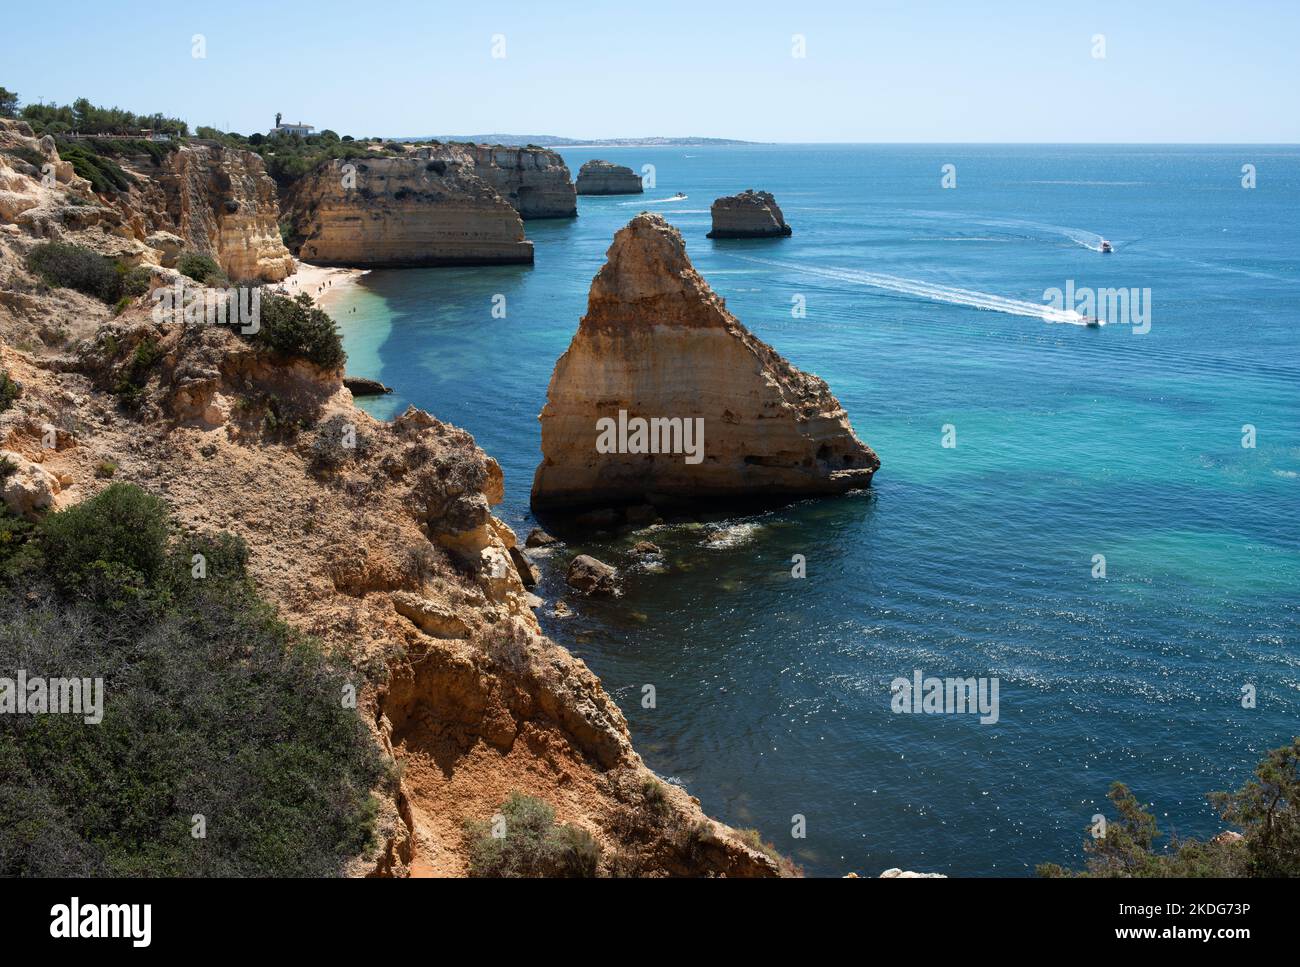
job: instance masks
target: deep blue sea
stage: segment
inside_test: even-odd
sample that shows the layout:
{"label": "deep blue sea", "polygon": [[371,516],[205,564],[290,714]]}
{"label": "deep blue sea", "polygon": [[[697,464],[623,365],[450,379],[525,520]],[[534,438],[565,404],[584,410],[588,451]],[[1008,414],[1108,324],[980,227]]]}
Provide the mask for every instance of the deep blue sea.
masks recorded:
{"label": "deep blue sea", "polygon": [[[655,186],[640,197],[580,198],[578,219],[526,223],[537,253],[534,267],[373,271],[338,309],[353,374],[379,378],[398,391],[366,407],[385,418],[413,403],[470,430],[506,471],[505,520],[526,534],[530,480],[540,456],[538,419],[552,367],[572,336],[613,233],[640,210],[658,211],[683,232],[692,261],[741,320],[796,365],[824,377],[882,463],[871,491],[708,524],[682,525],[575,547],[627,568],[631,542],[648,538],[666,550],[666,570],[627,569],[626,595],[614,602],[574,601],[575,617],[543,619],[547,632],[585,659],[626,712],[636,745],[652,769],[689,789],[712,816],[759,831],[814,875],[875,874],[891,866],[956,875],[1028,875],[1039,862],[1079,863],[1084,832],[1114,779],[1130,785],[1168,831],[1203,837],[1224,828],[1203,795],[1242,784],[1262,754],[1300,731],[1300,146],[745,146],[562,150],[571,171],[593,156],[655,171]],[[973,715],[901,715],[890,711],[890,680],[924,674],[999,679],[1000,721],[982,726]],[[1120,323],[1094,329],[1043,318],[1043,291],[1074,286],[1151,289],[1150,332]],[[785,240],[708,241],[711,199],[751,187],[773,191],[795,233]],[[566,590],[553,565],[541,590],[550,602]],[[643,684],[656,685],[657,708],[641,708]],[[791,578],[792,555],[806,556],[807,578]],[[956,165],[956,188],[940,187],[944,164]],[[1242,188],[1242,165],[1255,165],[1258,186]],[[492,297],[506,295],[507,318],[492,318]],[[794,815],[806,817],[806,839],[791,838]],[[1244,685],[1254,686],[1257,707],[1242,708]],[[946,424],[956,429],[956,447],[941,446]]]}

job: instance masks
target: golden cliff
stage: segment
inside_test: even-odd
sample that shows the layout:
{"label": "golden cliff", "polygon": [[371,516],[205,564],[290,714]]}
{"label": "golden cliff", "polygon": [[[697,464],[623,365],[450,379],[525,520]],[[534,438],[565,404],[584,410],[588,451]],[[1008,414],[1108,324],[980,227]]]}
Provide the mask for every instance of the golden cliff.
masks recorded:
{"label": "golden cliff", "polygon": [[843,409],[822,379],[798,370],[746,329],[689,263],[680,233],[659,216],[643,212],[618,232],[591,287],[588,308],[569,347],[556,364],[541,415],[543,457],[532,486],[532,504],[537,510],[720,497],[786,498],[839,493],[868,486],[880,460],[856,437]]}
{"label": "golden cliff", "polygon": [[211,255],[232,280],[279,281],[293,271],[293,259],[279,236],[277,191],[257,154],[208,144],[184,144],[163,152],[157,162],[149,155],[113,158],[129,180],[124,189],[96,195],[90,182],[76,175],[72,164],[60,158],[52,137],[34,138],[27,123],[0,119],[0,221],[10,235],[79,242],[134,263],[171,266],[182,250]]}
{"label": "golden cliff", "polygon": [[142,192],[149,205],[145,211],[147,231],[170,231],[181,237],[187,249],[211,255],[231,280],[279,281],[293,272],[293,260],[281,238],[278,221],[279,203],[277,188],[257,154],[213,144],[184,145],[166,155],[160,168],[152,168],[149,156],[127,159],[130,169],[155,190]]}
{"label": "golden cliff", "polygon": [[330,161],[295,182],[285,202],[292,215],[299,257],[311,263],[365,268],[533,263],[533,244],[525,239],[521,216],[477,173],[475,164],[468,157],[434,157],[424,148],[425,156]]}

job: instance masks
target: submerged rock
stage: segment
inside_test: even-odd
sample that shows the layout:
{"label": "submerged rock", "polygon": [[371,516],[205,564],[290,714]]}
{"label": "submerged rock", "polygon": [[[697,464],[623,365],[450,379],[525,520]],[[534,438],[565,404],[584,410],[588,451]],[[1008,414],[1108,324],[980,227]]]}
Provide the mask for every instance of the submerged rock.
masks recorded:
{"label": "submerged rock", "polygon": [[644,189],[641,177],[628,167],[600,160],[592,160],[585,163],[579,171],[575,191],[579,195],[610,195],[643,193]]}
{"label": "submerged rock", "polygon": [[588,308],[569,347],[556,364],[541,415],[543,457],[532,486],[532,506],[539,509],[576,509],[725,497],[785,499],[866,488],[880,463],[875,453],[857,438],[842,407],[823,380],[798,370],[746,329],[689,263],[681,234],[660,216],[643,212],[618,232],[591,287]]}
{"label": "submerged rock", "polygon": [[789,236],[793,233],[771,193],[749,189],[739,194],[716,199],[711,206],[712,229],[708,234],[708,238],[756,238]]}
{"label": "submerged rock", "polygon": [[617,582],[618,570],[588,555],[579,555],[573,559],[566,576],[566,584],[588,595],[603,596],[616,596],[618,589]]}

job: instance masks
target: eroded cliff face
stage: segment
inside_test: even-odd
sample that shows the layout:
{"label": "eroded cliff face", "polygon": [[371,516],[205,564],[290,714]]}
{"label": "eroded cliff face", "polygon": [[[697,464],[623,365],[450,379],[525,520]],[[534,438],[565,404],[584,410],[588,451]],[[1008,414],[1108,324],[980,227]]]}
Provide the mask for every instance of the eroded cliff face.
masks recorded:
{"label": "eroded cliff face", "polygon": [[[210,255],[232,280],[278,281],[294,271],[292,257],[281,241],[277,220],[279,207],[276,189],[257,154],[213,145],[188,143],[164,154],[157,164],[149,155],[115,159],[132,182],[125,191],[96,196],[90,183],[76,175],[71,164],[60,158],[52,138],[34,138],[26,123],[0,119],[0,228],[11,236],[75,242],[136,264],[172,265],[183,250]],[[44,177],[46,163],[53,178]]]}
{"label": "eroded cliff face", "polygon": [[[703,814],[690,795],[653,777],[631,746],[625,719],[587,666],[541,634],[532,609],[540,602],[523,587],[514,532],[490,512],[504,492],[501,469],[465,432],[413,408],[391,422],[379,422],[356,408],[339,372],[258,351],[227,329],[152,322],[147,296],[115,320],[104,319],[67,349],[19,351],[11,346],[14,318],[0,303],[0,367],[22,386],[22,394],[0,417],[0,449],[13,455],[29,487],[11,499],[37,499],[31,513],[71,505],[110,484],[95,471],[106,460],[116,465],[113,481],[131,481],[163,497],[183,526],[236,532],[248,541],[254,583],[287,622],[345,653],[356,668],[361,712],[380,746],[403,767],[397,793],[380,790],[379,845],[353,863],[354,875],[464,875],[469,868],[464,822],[488,820],[515,789],[553,804],[559,820],[586,828],[604,848],[600,872],[627,875],[776,875],[776,863]],[[142,388],[136,410],[125,412],[110,392],[128,369]],[[146,338],[156,345],[157,359],[143,372],[132,361]],[[338,433],[346,426],[355,432],[355,448],[340,449]],[[50,426],[56,427],[56,448],[42,445]]]}
{"label": "eroded cliff face", "polygon": [[212,256],[231,280],[279,281],[293,272],[293,259],[282,240],[278,224],[279,202],[276,184],[267,174],[261,158],[253,152],[203,144],[183,146],[163,156],[162,165],[155,167],[148,156],[126,159],[126,167],[141,178],[141,204],[132,205],[143,215],[145,244],[157,231],[179,235],[186,249]]}
{"label": "eroded cliff face", "polygon": [[782,211],[771,193],[749,189],[739,194],[716,199],[711,206],[712,229],[708,234],[708,238],[758,238],[788,236],[792,234],[790,226],[785,222]]}
{"label": "eroded cliff face", "polygon": [[295,183],[286,200],[300,242],[298,257],[316,264],[367,268],[451,265],[532,264],[533,244],[526,240],[521,216],[477,173],[474,161],[465,153],[451,158],[416,154],[409,157],[361,159],[327,162]]}
{"label": "eroded cliff face", "polygon": [[782,498],[839,493],[868,486],[880,460],[857,438],[843,409],[822,379],[798,370],[746,329],[689,263],[681,234],[660,216],[643,212],[618,232],[591,287],[588,308],[569,347],[556,364],[541,414],[543,458],[533,482],[532,505],[543,510],[621,503],[656,503],[714,497]]}
{"label": "eroded cliff face", "polygon": [[590,160],[581,166],[576,184],[576,192],[580,195],[610,195],[643,193],[644,189],[641,177],[627,167],[600,160]]}
{"label": "eroded cliff face", "polygon": [[[445,153],[452,155],[464,151],[472,158],[476,174],[490,185],[526,220],[535,219],[572,217],[577,215],[575,188],[568,167],[557,153],[548,149],[481,145],[451,145],[444,148]],[[438,149],[421,149],[436,155]]]}

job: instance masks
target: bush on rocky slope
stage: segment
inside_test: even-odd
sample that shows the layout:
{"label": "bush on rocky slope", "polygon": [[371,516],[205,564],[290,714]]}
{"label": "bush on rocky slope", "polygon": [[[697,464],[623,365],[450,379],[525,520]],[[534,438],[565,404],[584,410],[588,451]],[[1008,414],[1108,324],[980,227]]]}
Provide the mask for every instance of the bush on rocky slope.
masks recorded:
{"label": "bush on rocky slope", "polygon": [[293,298],[271,295],[264,296],[261,301],[260,329],[252,336],[254,342],[268,349],[288,355],[300,356],[325,369],[333,370],[342,366],[346,359],[341,337],[333,320],[327,313],[315,306],[310,295],[302,293]]}
{"label": "bush on rocky slope", "polygon": [[63,242],[46,242],[38,245],[28,254],[27,267],[49,286],[70,288],[112,305],[125,297],[139,296],[148,291],[149,282],[148,269],[109,258],[87,247]]}
{"label": "bush on rocky slope", "polygon": [[541,800],[515,792],[501,805],[499,814],[490,822],[471,823],[469,827],[471,876],[480,877],[594,877],[597,873],[601,856],[600,846],[585,829],[565,824],[556,824],[554,808]]}
{"label": "bush on rocky slope", "polygon": [[235,536],[182,534],[168,519],[163,503],[136,487],[116,483],[99,495],[31,526],[0,527],[0,675],[103,679],[102,722],[89,725],[82,714],[0,714],[0,876],[333,876],[372,842],[375,807],[370,791],[385,775],[381,756],[363,721],[345,699],[354,683],[314,642],[290,630],[253,591],[246,575],[247,549]]}

